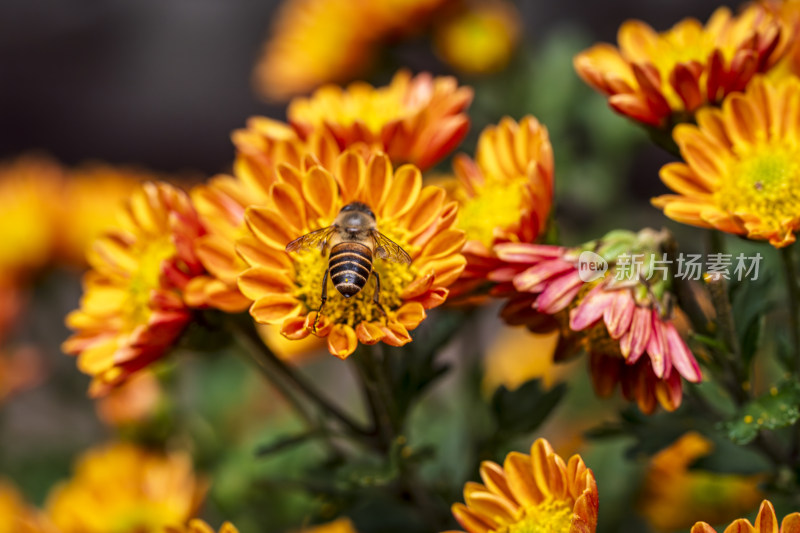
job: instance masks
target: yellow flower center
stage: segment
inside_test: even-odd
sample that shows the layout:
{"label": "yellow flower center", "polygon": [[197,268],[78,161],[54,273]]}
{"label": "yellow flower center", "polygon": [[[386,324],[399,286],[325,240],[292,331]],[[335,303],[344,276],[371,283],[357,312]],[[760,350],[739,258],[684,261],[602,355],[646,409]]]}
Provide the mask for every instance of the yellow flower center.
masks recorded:
{"label": "yellow flower center", "polygon": [[468,240],[476,240],[489,247],[493,244],[495,233],[495,228],[510,229],[519,222],[522,203],[522,193],[525,179],[517,179],[509,183],[493,182],[488,183],[476,196],[465,201],[459,209],[459,226],[466,232]]}
{"label": "yellow flower center", "polygon": [[720,189],[715,194],[715,200],[720,207],[729,212],[741,215],[749,214],[757,216],[763,224],[772,228],[779,228],[789,219],[796,217],[800,214],[800,150],[796,147],[784,145],[773,146],[762,145],[754,147],[730,168],[726,182],[721,183]]}
{"label": "yellow flower center", "polygon": [[568,533],[572,522],[573,509],[567,502],[551,500],[532,507],[526,508],[521,518],[514,523],[495,530],[495,533]]}
{"label": "yellow flower center", "polygon": [[128,323],[131,328],[146,322],[150,312],[150,299],[152,290],[160,288],[161,268],[162,263],[176,254],[177,250],[171,239],[168,236],[148,242],[140,251],[136,270],[131,273],[128,286],[128,300],[122,308],[128,311]]}
{"label": "yellow flower center", "polygon": [[[383,320],[383,315],[373,301],[376,285],[374,276],[370,276],[362,290],[351,298],[345,298],[335,287],[329,276],[327,284],[327,300],[321,314],[336,324],[346,324],[352,327],[363,321],[372,322],[379,322]],[[328,267],[328,254],[317,250],[312,250],[293,254],[295,266],[297,287],[294,294],[297,299],[304,302],[309,311],[317,311],[322,301],[322,282],[325,271]],[[379,276],[381,285],[379,301],[387,313],[400,307],[403,301],[400,295],[405,287],[416,278],[417,272],[415,266],[392,262],[373,256],[373,269]],[[387,230],[384,234],[410,253],[410,248],[401,234]]]}

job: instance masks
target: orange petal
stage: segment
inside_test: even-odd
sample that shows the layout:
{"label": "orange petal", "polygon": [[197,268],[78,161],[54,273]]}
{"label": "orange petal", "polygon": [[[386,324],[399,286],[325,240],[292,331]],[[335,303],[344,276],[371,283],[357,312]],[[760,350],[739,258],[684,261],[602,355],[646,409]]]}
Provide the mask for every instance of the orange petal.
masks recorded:
{"label": "orange petal", "polygon": [[421,191],[417,202],[407,214],[404,218],[406,227],[410,235],[411,239],[429,227],[439,216],[446,197],[445,190],[435,186],[428,186]]}
{"label": "orange petal", "polygon": [[286,319],[299,314],[304,306],[292,296],[287,294],[270,294],[255,301],[250,309],[250,314],[257,322],[267,324],[277,324],[281,323]]}
{"label": "orange petal", "polygon": [[385,337],[385,333],[383,331],[377,324],[371,322],[361,321],[356,327],[355,331],[359,341],[364,344],[369,345],[373,345],[380,341]]}
{"label": "orange petal", "polygon": [[331,354],[344,359],[354,352],[358,344],[358,340],[355,331],[350,326],[343,324],[337,324],[332,327],[328,337],[328,348]]}
{"label": "orange petal", "polygon": [[780,530],[781,533],[800,533],[800,513],[796,512],[788,515],[783,519],[782,524]]}
{"label": "orange petal", "polygon": [[251,207],[247,208],[245,216],[248,226],[253,233],[259,240],[268,245],[278,248],[283,248],[298,235],[291,232],[289,228],[285,225],[280,215],[271,208],[263,207]]}
{"label": "orange petal", "polygon": [[404,165],[396,170],[387,197],[386,201],[381,210],[383,217],[391,219],[398,218],[407,212],[415,203],[419,196],[422,184],[422,177],[419,169],[411,165]]}
{"label": "orange petal", "polygon": [[281,182],[272,186],[271,191],[271,198],[275,208],[281,216],[284,223],[290,226],[293,233],[301,233],[306,227],[306,222],[305,203],[294,186]]}
{"label": "orange petal", "polygon": [[338,158],[336,166],[335,176],[341,188],[341,190],[346,202],[357,200],[362,187],[364,185],[366,168],[364,160],[353,150],[348,150]]}
{"label": "orange petal", "polygon": [[518,502],[525,507],[538,505],[546,498],[539,489],[533,474],[533,468],[530,456],[525,455],[518,452],[510,452],[506,458],[503,467],[506,474],[506,478],[509,488]]}
{"label": "orange petal", "polygon": [[238,283],[240,291],[251,299],[255,300],[267,294],[279,294],[290,293],[294,288],[294,284],[291,278],[283,272],[273,269],[262,267],[252,267],[244,272],[239,276]]}
{"label": "orange petal", "polygon": [[422,304],[418,302],[407,302],[398,309],[396,313],[397,320],[408,330],[412,330],[418,326],[421,321],[425,319],[426,313]]}
{"label": "orange petal", "polygon": [[461,526],[469,533],[489,533],[498,526],[494,523],[488,524],[486,518],[474,513],[462,504],[458,503],[453,505],[451,509],[452,513]]}
{"label": "orange petal", "polygon": [[328,171],[320,167],[312,167],[303,178],[301,186],[304,198],[314,211],[316,215],[325,220],[331,220],[336,214],[338,191],[336,182]]}
{"label": "orange petal", "polygon": [[374,209],[375,207],[383,205],[392,180],[392,167],[388,157],[384,153],[380,152],[374,155],[369,162],[367,170],[367,181],[368,185],[364,192],[365,202]]}
{"label": "orange petal", "polygon": [[755,529],[758,533],[779,533],[778,522],[773,505],[768,500],[764,500],[762,503],[754,525]]}

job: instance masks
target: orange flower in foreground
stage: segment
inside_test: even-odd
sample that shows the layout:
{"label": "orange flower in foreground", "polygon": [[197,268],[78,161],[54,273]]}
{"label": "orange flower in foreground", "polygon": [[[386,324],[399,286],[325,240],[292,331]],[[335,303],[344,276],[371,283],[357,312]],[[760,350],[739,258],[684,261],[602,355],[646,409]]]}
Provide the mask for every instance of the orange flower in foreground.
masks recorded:
{"label": "orange flower in foreground", "polygon": [[191,457],[184,453],[163,454],[146,450],[130,444],[116,444],[90,450],[78,460],[73,477],[53,490],[48,498],[46,509],[47,516],[61,533],[161,533],[166,526],[179,526],[187,522],[198,510],[206,491],[206,483],[198,479],[193,470]]}
{"label": "orange flower in foreground", "polygon": [[[800,533],[800,513],[796,512],[787,515],[783,520],[778,530],[778,520],[773,505],[768,500],[764,500],[761,505],[754,526],[749,520],[743,519],[739,519],[730,524],[724,531],[724,533]],[[698,522],[691,528],[691,533],[717,533],[715,529],[705,522]]]}
{"label": "orange flower in foreground", "polygon": [[346,518],[340,518],[331,522],[305,528],[298,531],[295,533],[356,533],[356,530],[351,520],[345,517]]}
{"label": "orange flower in foreground", "polygon": [[[165,533],[215,533],[215,530],[205,522],[199,519],[193,519],[185,527],[174,527],[168,526],[165,531]],[[224,522],[220,528],[218,533],[239,533],[238,529],[229,522]]]}
{"label": "orange flower in foreground", "polygon": [[[489,274],[489,279],[499,284],[493,291],[510,299],[502,315],[510,324],[524,324],[536,332],[559,330],[562,335],[561,349],[557,348],[557,357],[567,357],[582,346],[590,353],[590,367],[596,391],[601,396],[610,395],[620,381],[625,397],[636,400],[642,412],[653,412],[657,400],[665,409],[674,410],[681,402],[681,376],[691,382],[700,382],[701,374],[697,362],[674,324],[669,292],[669,278],[660,266],[650,261],[651,256],[662,261],[661,247],[668,235],[644,229],[637,234],[625,231],[612,232],[601,240],[572,249],[555,246],[524,244],[497,244],[494,249],[503,264]],[[580,254],[595,249],[595,257],[606,262],[609,271],[590,280],[580,270]],[[633,262],[634,255],[641,257],[640,262]]]}
{"label": "orange flower in foreground", "polygon": [[400,70],[388,86],[375,88],[363,82],[355,82],[345,89],[332,85],[321,87],[309,98],[296,98],[290,103],[287,113],[289,121],[305,138],[320,129],[328,129],[343,148],[358,142],[363,142],[386,153],[394,163],[409,162],[424,170],[434,165],[459,145],[469,129],[469,119],[465,112],[472,99],[472,89],[459,86],[453,77],[434,77],[424,72],[413,77],[408,71]]}
{"label": "orange flower in foreground", "polygon": [[716,229],[758,240],[768,240],[774,247],[783,247],[795,242],[794,232],[800,228],[800,131],[796,119],[796,110],[800,108],[800,81],[796,78],[787,78],[777,82],[761,79],[754,80],[745,93],[732,95],[726,99],[721,109],[703,109],[697,115],[697,125],[679,125],[674,132],[674,137],[686,162],[666,164],[660,171],[661,180],[677,194],[660,196],[652,201],[654,205],[664,210],[665,215],[682,223]]}
{"label": "orange flower in foreground", "polygon": [[757,487],[760,480],[759,476],[748,476],[729,474],[722,474],[691,468],[693,463],[712,452],[713,443],[696,432],[689,432],[652,457],[645,474],[643,489],[640,493],[637,506],[641,513],[657,531],[670,532],[688,529],[699,518],[704,518],[712,523],[721,523],[747,512],[759,502],[762,496]]}
{"label": "orange flower in foreground", "polygon": [[186,288],[185,300],[193,307],[212,307],[228,312],[242,312],[252,303],[240,293],[237,284],[238,275],[248,267],[235,250],[235,241],[246,233],[244,217],[245,209],[252,205],[266,205],[270,198],[270,189],[286,167],[299,168],[307,159],[328,169],[332,168],[341,151],[329,131],[313,132],[303,141],[288,124],[262,117],[253,117],[248,121],[247,128],[235,131],[232,138],[237,150],[233,176],[221,175],[213,177],[208,183],[194,187],[191,192],[192,201],[207,232],[194,242],[197,255],[208,273],[193,278]]}
{"label": "orange flower in foreground", "polygon": [[0,533],[44,533],[46,530],[42,521],[35,510],[25,502],[23,498],[12,484],[0,479]]}
{"label": "orange flower in foreground", "polygon": [[592,471],[588,469],[578,455],[572,456],[566,464],[553,450],[546,440],[538,439],[532,446],[530,455],[514,452],[508,454],[502,466],[488,460],[481,464],[480,474],[484,484],[469,482],[464,487],[465,504],[453,504],[452,513],[467,533],[483,533],[513,531],[549,531],[562,533],[592,533],[596,530],[598,509],[598,492]]}
{"label": "orange flower in foreground", "polygon": [[462,272],[465,262],[460,252],[464,239],[463,232],[455,228],[457,205],[446,201],[444,190],[433,186],[422,187],[421,171],[409,164],[393,170],[387,157],[379,152],[366,158],[354,151],[347,151],[339,157],[333,172],[317,165],[295,169],[287,167],[271,190],[271,201],[265,206],[247,208],[248,235],[238,241],[237,250],[250,266],[239,278],[239,289],[254,302],[249,312],[258,323],[281,324],[284,336],[291,339],[305,338],[312,333],[321,299],[323,277],[328,265],[327,255],[316,249],[289,254],[284,249],[290,241],[312,231],[330,226],[342,207],[354,201],[364,202],[376,215],[378,230],[403,248],[413,258],[410,264],[391,263],[374,256],[374,269],[380,276],[380,301],[386,312],[385,318],[373,301],[374,282],[370,279],[362,291],[347,299],[329,284],[328,298],[317,324],[316,336],[327,337],[329,352],[343,358],[351,354],[359,343],[372,344],[382,341],[392,345],[404,345],[412,339],[407,331],[415,328],[426,316],[425,310],[441,304],[448,294],[447,288]]}
{"label": "orange flower in foreground", "polygon": [[727,94],[743,90],[756,73],[765,72],[781,58],[786,48],[787,35],[782,39],[781,24],[760,5],[752,4],[735,17],[727,7],[718,8],[704,27],[696,19],[685,19],[666,32],[659,34],[643,22],[632,20],[626,22],[620,27],[618,35],[619,49],[609,44],[599,44],[575,56],[574,65],[581,78],[595,89],[605,94],[614,110],[644,124],[659,127],[670,127],[673,122],[687,120],[701,105],[719,103]]}
{"label": "orange flower in foreground", "polygon": [[77,332],[63,344],[64,352],[78,356],[78,368],[93,377],[90,394],[99,395],[162,356],[175,342],[192,316],[182,297],[182,292],[191,278],[205,272],[194,253],[192,244],[204,231],[185,193],[165,183],[146,183],[134,193],[121,214],[119,228],[96,241],[88,256],[92,269],[84,278],[84,295],[81,301],[81,308],[67,315],[67,325]]}
{"label": "orange flower in foreground", "polygon": [[325,83],[345,82],[359,76],[370,64],[381,42],[419,30],[445,0],[355,0],[344,2],[340,0],[285,0],[273,25],[271,35],[254,70],[254,79],[257,91],[268,100],[283,100],[298,94],[306,93]]}

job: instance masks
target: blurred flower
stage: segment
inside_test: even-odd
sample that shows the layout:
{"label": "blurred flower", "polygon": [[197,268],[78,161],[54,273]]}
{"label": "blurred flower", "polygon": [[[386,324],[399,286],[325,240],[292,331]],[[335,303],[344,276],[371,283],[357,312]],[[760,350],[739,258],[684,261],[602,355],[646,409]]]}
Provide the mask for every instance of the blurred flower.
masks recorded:
{"label": "blurred flower", "polygon": [[97,400],[96,407],[99,418],[108,425],[118,427],[142,423],[152,418],[156,412],[163,398],[162,390],[158,380],[152,371],[146,369],[132,375],[127,381],[110,391],[109,394]]}
{"label": "blurred flower", "polygon": [[241,294],[237,286],[237,276],[248,267],[235,250],[235,241],[246,234],[244,217],[245,209],[251,205],[266,205],[269,201],[270,188],[278,179],[278,175],[284,167],[300,168],[306,159],[331,170],[340,152],[337,144],[328,131],[313,132],[304,140],[300,139],[291,127],[284,123],[263,117],[253,117],[248,121],[247,128],[235,131],[232,136],[237,152],[234,168],[235,176],[220,175],[213,178],[206,184],[195,186],[191,192],[192,201],[207,232],[193,243],[197,254],[208,273],[193,278],[186,287],[185,299],[191,307],[212,307],[228,312],[240,312],[245,310],[251,302]]}
{"label": "blurred flower", "polygon": [[437,55],[456,70],[468,74],[489,74],[502,70],[508,63],[518,44],[521,31],[520,14],[513,4],[504,0],[492,0],[488,2],[473,3],[438,25],[434,33],[434,42]]}
{"label": "blurred flower", "polygon": [[592,471],[587,469],[579,455],[572,456],[566,464],[552,449],[546,440],[538,439],[531,448],[531,456],[512,451],[507,455],[503,467],[489,460],[481,463],[480,474],[484,484],[469,482],[464,487],[465,504],[458,503],[453,505],[452,510],[454,516],[468,533],[484,533],[504,531],[548,531],[570,533],[592,533],[596,530],[598,507],[598,492]]}
{"label": "blurred flower", "polygon": [[378,229],[410,254],[413,262],[409,265],[375,259],[374,268],[381,278],[380,301],[386,311],[385,317],[373,302],[374,285],[371,281],[356,295],[346,300],[337,290],[328,290],[328,299],[318,323],[316,336],[327,337],[329,352],[343,358],[351,354],[359,343],[372,344],[382,341],[392,345],[404,345],[412,339],[407,331],[415,328],[426,316],[425,309],[441,305],[448,293],[447,288],[463,271],[465,260],[459,253],[463,243],[463,232],[454,228],[457,206],[446,201],[444,191],[431,185],[423,188],[420,170],[407,164],[394,171],[387,157],[382,152],[365,158],[355,151],[349,150],[340,156],[332,173],[317,164],[303,169],[286,170],[271,190],[271,201],[265,206],[249,207],[245,214],[249,234],[238,241],[237,250],[251,267],[239,277],[239,289],[254,302],[249,312],[259,323],[280,324],[283,335],[290,339],[301,339],[311,334],[321,300],[323,275],[327,268],[327,257],[315,249],[287,255],[284,247],[293,239],[331,224],[342,206],[354,201],[365,202],[376,215]]}
{"label": "blurred flower", "polygon": [[161,533],[165,526],[179,526],[187,522],[198,510],[206,491],[206,484],[194,474],[190,455],[183,453],[162,454],[127,444],[120,443],[89,450],[78,461],[72,478],[53,489],[46,504],[46,514],[61,533]]}
{"label": "blurred flower", "polygon": [[9,396],[37,385],[45,378],[46,371],[42,355],[35,346],[26,345],[17,347],[0,347],[0,406]]}
{"label": "blurred flower", "polygon": [[689,432],[653,457],[646,472],[643,489],[639,496],[638,505],[639,510],[656,530],[666,532],[685,530],[693,525],[699,516],[713,523],[721,523],[749,511],[760,501],[763,494],[756,488],[760,477],[716,473],[689,469],[696,460],[710,454],[713,448],[713,443],[696,432]]}
{"label": "blurred flower", "polygon": [[331,522],[315,526],[304,528],[298,531],[298,533],[356,533],[356,530],[353,524],[347,517],[335,520]]}
{"label": "blurred flower", "polygon": [[67,315],[67,325],[77,332],[62,345],[66,353],[78,355],[78,368],[93,377],[90,393],[94,396],[101,395],[162,356],[175,342],[191,318],[190,312],[182,298],[181,291],[192,277],[205,272],[193,251],[192,241],[203,235],[204,231],[185,193],[165,183],[146,183],[133,194],[121,213],[119,227],[94,243],[88,257],[92,269],[84,276],[84,292],[80,309]]}
{"label": "blurred flower", "polygon": [[469,129],[469,119],[465,112],[472,99],[472,88],[458,86],[456,79],[451,77],[434,77],[424,72],[413,77],[408,71],[400,70],[388,86],[375,88],[363,82],[352,83],[346,89],[333,85],[322,86],[310,98],[296,98],[289,105],[287,113],[290,122],[304,139],[321,128],[329,130],[342,148],[361,142],[386,152],[394,163],[409,162],[424,170],[434,165],[459,145]]}
{"label": "blurred flower", "polygon": [[488,350],[484,365],[483,387],[490,392],[501,385],[510,390],[516,389],[524,383],[532,379],[541,379],[544,387],[552,386],[561,367],[556,367],[553,359],[559,336],[557,331],[539,334],[534,334],[522,328],[507,328],[501,330]]}
{"label": "blurred flower", "polygon": [[[764,500],[761,505],[754,525],[750,523],[748,519],[740,519],[736,520],[725,529],[725,533],[800,533],[800,513],[796,512],[788,515],[783,519],[780,529],[778,531],[778,520],[773,505],[768,500]],[[691,533],[716,533],[715,529],[705,522],[698,522],[691,528]]]}
{"label": "blurred flower", "polygon": [[800,31],[800,3],[796,0],[759,0],[760,4],[764,6],[771,14],[782,23],[782,36],[788,37],[788,50],[777,64],[769,70],[768,75],[771,79],[778,79],[783,77],[800,75],[800,41],[796,37]]}
{"label": "blurred flower", "polygon": [[367,68],[382,41],[418,30],[439,6],[445,4],[449,0],[392,0],[388,1],[360,0],[345,2],[338,0],[286,0],[275,18],[270,37],[254,70],[254,81],[258,92],[269,100],[285,100],[292,96],[308,92],[325,83],[345,82],[358,76]]}
{"label": "blurred flower", "polygon": [[0,165],[0,227],[3,231],[0,241],[0,283],[16,284],[31,277],[34,271],[42,268],[52,260],[58,222],[57,215],[62,204],[61,189],[63,182],[63,173],[59,165],[48,158],[30,155]]}
{"label": "blurred flower", "polygon": [[155,178],[153,174],[142,171],[99,163],[93,163],[69,171],[64,182],[59,219],[57,251],[61,259],[68,263],[76,265],[85,265],[87,252],[93,242],[105,232],[116,225],[119,208],[142,182]]}
{"label": "blurred flower", "polygon": [[[186,526],[180,527],[167,526],[165,532],[166,533],[215,533],[215,530],[205,522],[199,519],[192,519]],[[239,533],[238,529],[229,522],[224,522],[220,528],[218,533]]]}
{"label": "blurred flower", "polygon": [[762,5],[750,4],[736,17],[725,7],[717,8],[704,28],[696,19],[687,18],[660,34],[641,21],[629,20],[620,27],[618,35],[619,49],[609,44],[598,44],[576,56],[573,64],[584,81],[607,96],[610,106],[616,111],[642,123],[660,128],[671,127],[673,123],[688,120],[697,109],[708,103],[715,104],[731,93],[743,90],[756,73],[765,72],[781,58],[786,49],[786,36],[781,40],[781,25]]}
{"label": "blurred flower", "polygon": [[[620,381],[626,398],[635,399],[643,412],[653,412],[656,400],[666,409],[674,410],[681,402],[681,376],[692,382],[700,382],[701,376],[696,360],[675,327],[669,289],[669,275],[656,261],[663,261],[662,252],[669,238],[668,234],[647,229],[636,234],[625,231],[613,231],[601,239],[576,248],[527,244],[497,244],[494,249],[504,265],[489,274],[492,280],[501,284],[512,306],[503,312],[504,318],[514,324],[528,324],[531,328],[545,331],[558,329],[565,339],[562,344],[573,348],[584,347],[590,354],[590,366],[596,391],[600,396],[609,395]],[[580,255],[588,251],[607,265],[608,271],[601,276],[586,280],[580,270]],[[518,292],[536,295],[531,300],[517,299]],[[557,357],[568,356],[571,351],[557,350]],[[541,314],[554,316],[550,321],[542,321]],[[508,292],[509,282],[516,292]]]}
{"label": "blurred flower", "polygon": [[768,240],[774,247],[783,247],[795,242],[794,232],[800,228],[800,170],[798,142],[800,135],[793,110],[800,106],[800,79],[790,78],[775,82],[759,78],[752,82],[745,93],[728,96],[720,109],[703,109],[697,115],[697,125],[679,125],[674,132],[674,137],[686,162],[667,163],[660,171],[662,182],[679,194],[661,196],[653,200],[654,205],[664,210],[665,215],[682,223],[716,229],[758,240]]}
{"label": "blurred flower", "polygon": [[26,503],[23,498],[14,486],[10,483],[0,479],[0,533],[45,533],[44,523],[39,517],[37,512]]}

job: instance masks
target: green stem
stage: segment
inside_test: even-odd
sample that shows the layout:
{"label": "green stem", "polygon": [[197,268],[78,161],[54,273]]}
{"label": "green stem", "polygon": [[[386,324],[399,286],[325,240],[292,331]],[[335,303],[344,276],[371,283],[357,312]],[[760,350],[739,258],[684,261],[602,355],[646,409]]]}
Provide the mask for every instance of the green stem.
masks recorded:
{"label": "green stem", "polygon": [[269,374],[269,366],[263,365],[265,361],[281,375],[274,378],[273,382],[278,381],[281,377],[285,379],[322,411],[338,421],[353,433],[361,435],[370,435],[370,431],[364,428],[347,414],[333,404],[311,385],[304,376],[279,358],[262,342],[250,320],[245,326],[237,322],[232,321],[234,331],[240,342],[245,343],[254,360]]}
{"label": "green stem", "polygon": [[372,415],[375,432],[379,437],[383,451],[389,451],[397,434],[386,399],[385,392],[381,390],[385,385],[379,377],[380,372],[371,352],[365,349],[360,349],[351,356],[354,362]]}
{"label": "green stem", "polygon": [[784,270],[784,274],[786,279],[789,309],[791,323],[790,328],[793,343],[795,364],[795,375],[800,378],[800,288],[798,285],[798,278],[791,247],[786,247],[781,249],[781,257]]}

